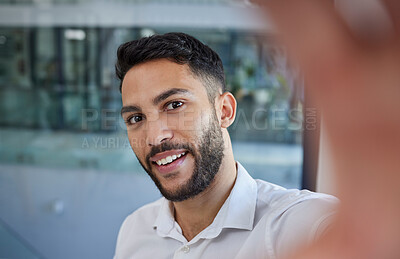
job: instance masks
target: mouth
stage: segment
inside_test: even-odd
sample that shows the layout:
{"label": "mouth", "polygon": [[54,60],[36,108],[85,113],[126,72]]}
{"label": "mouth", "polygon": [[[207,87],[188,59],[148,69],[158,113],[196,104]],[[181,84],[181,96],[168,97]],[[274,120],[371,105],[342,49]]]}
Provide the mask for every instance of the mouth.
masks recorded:
{"label": "mouth", "polygon": [[169,151],[163,152],[156,155],[150,158],[150,160],[154,166],[158,169],[159,172],[164,173],[168,173],[176,170],[185,160],[188,153],[188,151],[184,150],[171,150]]}
{"label": "mouth", "polygon": [[177,155],[168,156],[164,158],[155,161],[152,163],[156,163],[159,166],[164,166],[174,162],[176,160],[187,154],[187,152],[183,152]]}

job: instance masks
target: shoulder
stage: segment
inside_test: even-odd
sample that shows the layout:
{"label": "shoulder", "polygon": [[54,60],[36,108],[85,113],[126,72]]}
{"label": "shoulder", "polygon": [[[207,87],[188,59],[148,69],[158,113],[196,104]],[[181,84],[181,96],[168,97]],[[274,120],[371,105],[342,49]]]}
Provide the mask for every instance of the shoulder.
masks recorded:
{"label": "shoulder", "polygon": [[144,231],[153,225],[159,212],[161,206],[163,202],[164,198],[160,198],[160,199],[151,203],[145,205],[141,207],[126,217],[120,228],[118,239],[124,239],[124,237],[129,236],[133,234],[132,232],[139,232]]}
{"label": "shoulder", "polygon": [[165,199],[166,198],[161,198],[153,202],[147,204],[139,208],[132,213],[127,217],[127,220],[134,218],[144,218],[142,219],[148,218],[146,219],[153,218],[151,217],[152,215],[155,219],[156,215],[160,209],[161,206]]}
{"label": "shoulder", "polygon": [[143,247],[143,243],[144,244],[148,243],[148,240],[154,239],[154,224],[158,215],[164,200],[162,197],[161,199],[143,206],[138,209],[128,216],[125,219],[120,228],[118,236],[115,250],[115,254],[114,258],[131,258],[133,254]]}
{"label": "shoulder", "polygon": [[258,197],[257,206],[264,214],[264,219],[266,222],[266,239],[271,251],[275,251],[276,255],[280,256],[294,250],[298,247],[310,243],[322,235],[331,224],[336,213],[339,202],[339,200],[333,196],[325,194],[312,192],[307,190],[286,189],[282,187],[269,183],[263,181],[257,180],[258,190]]}
{"label": "shoulder", "polygon": [[271,210],[278,214],[284,213],[288,210],[294,209],[302,211],[308,209],[323,209],[327,207],[331,208],[337,206],[339,200],[333,196],[326,194],[313,192],[306,190],[291,189],[287,189],[277,185],[267,182],[260,180],[256,180],[257,184],[258,192],[257,199],[260,206],[268,206],[269,210]]}

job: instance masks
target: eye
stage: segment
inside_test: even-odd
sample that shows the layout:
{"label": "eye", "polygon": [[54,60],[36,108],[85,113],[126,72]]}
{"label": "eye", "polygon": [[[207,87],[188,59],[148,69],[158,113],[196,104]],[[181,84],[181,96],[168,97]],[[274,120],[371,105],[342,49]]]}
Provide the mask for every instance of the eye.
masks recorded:
{"label": "eye", "polygon": [[166,110],[173,110],[178,108],[182,106],[183,104],[183,102],[179,101],[174,101],[170,103],[166,106]]}
{"label": "eye", "polygon": [[126,121],[127,124],[135,124],[143,120],[143,116],[141,115],[136,115],[129,117]]}

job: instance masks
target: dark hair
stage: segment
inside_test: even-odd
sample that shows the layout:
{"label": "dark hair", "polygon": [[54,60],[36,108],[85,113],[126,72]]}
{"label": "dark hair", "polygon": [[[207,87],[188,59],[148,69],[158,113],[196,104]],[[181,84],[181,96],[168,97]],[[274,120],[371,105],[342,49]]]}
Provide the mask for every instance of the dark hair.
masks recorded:
{"label": "dark hair", "polygon": [[122,89],[122,83],[127,72],[135,65],[149,61],[164,58],[179,64],[187,64],[193,74],[203,81],[210,99],[212,103],[219,89],[225,92],[225,77],[222,62],[218,54],[209,47],[193,37],[184,33],[178,33],[174,32],[161,35],[155,35],[124,43],[118,49],[117,53],[116,74],[120,81],[120,92]]}

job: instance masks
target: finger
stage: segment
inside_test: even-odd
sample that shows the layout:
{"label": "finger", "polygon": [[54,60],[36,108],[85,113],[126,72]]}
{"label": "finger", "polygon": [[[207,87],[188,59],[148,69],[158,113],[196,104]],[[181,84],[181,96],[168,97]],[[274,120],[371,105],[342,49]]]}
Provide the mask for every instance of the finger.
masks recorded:
{"label": "finger", "polygon": [[394,28],[392,20],[386,6],[383,1],[379,0],[335,0],[335,7],[340,15],[358,39],[362,45],[370,46],[374,47],[385,44],[393,39],[394,32]]}
{"label": "finger", "polygon": [[[313,84],[328,87],[326,80],[343,71],[334,71],[338,69],[347,70],[343,65],[352,66],[351,58],[357,53],[357,46],[353,37],[348,28],[335,10],[332,1],[324,0],[269,0],[267,1],[259,0],[259,4],[263,7],[266,13],[272,20],[277,29],[279,38],[280,37],[288,49],[289,57],[294,58],[299,64],[304,74],[312,74],[313,80],[318,81]],[[349,62],[342,62],[347,60]]]}
{"label": "finger", "polygon": [[398,0],[384,0],[382,1],[386,4],[386,8],[388,12],[389,13],[395,28],[397,38],[400,38],[400,1]]}

